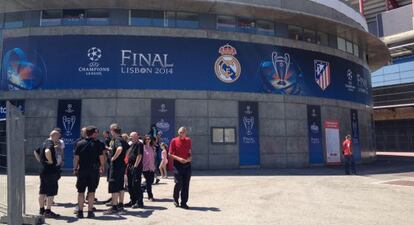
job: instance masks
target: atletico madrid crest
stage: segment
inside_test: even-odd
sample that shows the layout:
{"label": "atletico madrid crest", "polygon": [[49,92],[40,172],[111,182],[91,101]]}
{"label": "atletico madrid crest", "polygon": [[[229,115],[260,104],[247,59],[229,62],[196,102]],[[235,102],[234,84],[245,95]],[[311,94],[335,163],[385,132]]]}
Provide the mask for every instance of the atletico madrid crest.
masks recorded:
{"label": "atletico madrid crest", "polygon": [[330,74],[331,76],[330,66],[329,62],[318,60],[314,60],[315,80],[315,81],[323,91],[330,85],[331,79]]}

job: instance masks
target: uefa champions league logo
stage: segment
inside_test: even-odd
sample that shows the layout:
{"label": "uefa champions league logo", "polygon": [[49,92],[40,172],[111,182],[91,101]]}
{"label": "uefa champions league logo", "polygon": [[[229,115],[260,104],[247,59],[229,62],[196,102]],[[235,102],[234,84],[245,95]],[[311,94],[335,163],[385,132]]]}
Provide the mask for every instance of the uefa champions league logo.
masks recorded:
{"label": "uefa champions league logo", "polygon": [[281,88],[287,85],[286,78],[289,70],[290,62],[290,55],[286,53],[282,56],[278,55],[279,54],[275,51],[273,52],[272,53],[272,63],[277,76],[279,77],[275,80],[276,82],[277,83],[273,85],[277,88]]}
{"label": "uefa champions league logo", "polygon": [[65,115],[65,116],[62,117],[62,121],[65,131],[66,136],[71,136],[72,134],[71,132],[73,128],[76,121],[76,117],[77,116],[73,115],[69,117]]}
{"label": "uefa champions league logo", "polygon": [[347,69],[346,74],[347,82],[345,84],[346,89],[351,92],[354,92],[356,88],[356,87],[353,83],[353,71],[351,69]]}
{"label": "uefa champions league logo", "polygon": [[102,57],[102,53],[101,49],[100,49],[96,47],[93,47],[89,49],[87,53],[88,58],[92,61],[95,62],[100,61],[98,60]]}
{"label": "uefa champions league logo", "polygon": [[160,109],[158,109],[159,112],[164,113],[168,111],[166,105],[165,104],[161,104],[160,107]]}
{"label": "uefa champions league logo", "polygon": [[92,47],[88,49],[87,54],[86,53],[87,57],[90,61],[87,65],[88,66],[82,66],[78,68],[78,71],[83,73],[88,76],[100,76],[104,75],[105,72],[110,72],[110,68],[108,67],[104,67],[100,65],[99,61],[103,56],[103,52],[100,48],[96,47]]}
{"label": "uefa champions league logo", "polygon": [[[254,118],[253,116],[247,117],[249,116],[244,116],[243,119],[243,123],[246,130],[246,134],[249,136],[253,134],[252,129],[253,131],[254,123]],[[244,112],[245,114],[250,115],[253,113],[250,106],[248,105],[247,104],[246,109]]]}

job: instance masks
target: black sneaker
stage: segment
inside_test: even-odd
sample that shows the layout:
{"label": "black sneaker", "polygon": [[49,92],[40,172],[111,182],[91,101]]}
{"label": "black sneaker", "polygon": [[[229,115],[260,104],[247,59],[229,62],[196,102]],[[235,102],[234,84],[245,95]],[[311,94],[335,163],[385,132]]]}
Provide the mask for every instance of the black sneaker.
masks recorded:
{"label": "black sneaker", "polygon": [[157,184],[161,181],[160,180],[159,178],[156,178],[155,184]]}
{"label": "black sneaker", "polygon": [[183,204],[182,202],[181,207],[181,208],[185,209],[189,209],[189,206],[187,204]]}
{"label": "black sneaker", "polygon": [[180,207],[179,203],[176,201],[174,201],[175,208],[176,207]]}
{"label": "black sneaker", "polygon": [[131,207],[134,209],[139,208],[144,208],[144,205],[142,204],[137,204],[139,203],[135,204]]}
{"label": "black sneaker", "polygon": [[60,217],[60,215],[53,212],[54,211],[49,210],[45,210],[44,216],[46,217],[44,218],[56,218]]}
{"label": "black sneaker", "polygon": [[134,204],[134,203],[130,201],[131,202],[129,202],[125,204],[124,205],[125,208],[129,208],[133,206]]}
{"label": "black sneaker", "polygon": [[125,208],[124,210],[124,205],[122,204],[118,204],[117,208],[118,212],[118,213],[122,215],[126,213]]}
{"label": "black sneaker", "polygon": [[109,215],[116,214],[118,213],[118,210],[116,208],[112,207],[102,213],[105,215]]}
{"label": "black sneaker", "polygon": [[78,210],[77,212],[77,216],[76,214],[77,218],[82,219],[80,218],[84,218],[83,211],[82,210]]}
{"label": "black sneaker", "polygon": [[39,211],[39,215],[44,215],[45,211],[45,208],[40,208]]}
{"label": "black sneaker", "polygon": [[87,218],[95,218],[95,215],[93,211],[88,211]]}

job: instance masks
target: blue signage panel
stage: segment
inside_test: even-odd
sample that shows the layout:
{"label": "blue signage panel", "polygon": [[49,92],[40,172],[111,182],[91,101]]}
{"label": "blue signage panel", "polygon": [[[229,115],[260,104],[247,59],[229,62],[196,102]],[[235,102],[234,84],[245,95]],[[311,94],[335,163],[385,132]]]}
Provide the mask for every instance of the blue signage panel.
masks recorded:
{"label": "blue signage panel", "polygon": [[[6,101],[0,101],[0,121],[5,120],[6,120],[7,114]],[[14,105],[15,106],[20,109],[20,110],[24,115],[25,107],[25,101],[23,100],[10,100],[10,103]]]}
{"label": "blue signage panel", "polygon": [[360,144],[359,135],[359,128],[358,111],[354,109],[352,109],[350,110],[351,114],[351,125],[352,135],[351,133],[352,139],[352,148],[354,160],[357,161],[361,160]]}
{"label": "blue signage panel", "polygon": [[308,135],[309,141],[308,139],[309,147],[309,163],[312,164],[323,164],[324,162],[324,153],[322,143],[322,138],[321,115],[321,111],[320,106],[314,105],[308,105],[307,107],[308,129]]}
{"label": "blue signage panel", "polygon": [[299,49],[270,45],[243,42],[194,38],[134,36],[85,36],[37,36],[21,38],[8,38],[4,39],[1,79],[1,90],[7,91],[45,89],[158,89],[181,90],[203,90],[266,93],[320,97],[352,101],[367,104],[371,103],[371,87],[369,71],[360,65],[334,56]]}
{"label": "blue signage panel", "polygon": [[239,146],[240,166],[251,166],[260,165],[260,153],[259,130],[258,107],[258,102],[239,102]]}
{"label": "blue signage panel", "polygon": [[169,147],[170,142],[175,135],[176,134],[175,129],[175,101],[172,99],[152,99],[151,104],[151,124],[154,124],[161,133],[161,142],[166,143]]}
{"label": "blue signage panel", "polygon": [[64,161],[64,168],[73,168],[73,156],[74,142],[80,137],[81,121],[81,100],[59,100],[58,106],[57,125],[62,131],[61,136],[65,144]]}

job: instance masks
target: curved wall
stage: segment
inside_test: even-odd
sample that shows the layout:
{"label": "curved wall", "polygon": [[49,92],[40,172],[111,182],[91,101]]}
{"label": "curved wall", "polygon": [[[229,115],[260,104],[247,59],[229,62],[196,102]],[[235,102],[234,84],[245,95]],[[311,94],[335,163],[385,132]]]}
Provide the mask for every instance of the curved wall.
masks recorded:
{"label": "curved wall", "polygon": [[[172,100],[174,105],[174,130],[183,125],[189,127],[189,134],[193,139],[194,168],[202,169],[237,168],[242,167],[241,152],[245,140],[240,136],[248,127],[240,121],[241,107],[246,101],[257,105],[256,129],[259,160],[257,166],[265,168],[286,167],[303,167],[311,165],[312,127],[308,126],[308,106],[320,106],[320,121],[338,121],[340,138],[354,130],[351,124],[351,112],[357,112],[359,119],[359,150],[362,161],[371,161],[375,156],[371,128],[370,78],[367,64],[357,57],[342,51],[325,46],[282,38],[240,33],[170,28],[110,26],[76,26],[68,27],[58,26],[3,30],[3,52],[0,100],[24,100],[26,120],[26,148],[29,171],[36,168],[32,154],[33,146],[37,146],[61,120],[58,107],[61,100],[79,100],[81,105],[80,121],[82,126],[94,124],[101,130],[107,130],[110,123],[117,122],[127,132],[135,130],[145,134],[152,121],[153,100],[166,99]],[[267,7],[268,2],[222,1],[193,3],[184,1],[145,1],[141,8],[205,11],[205,4],[210,5],[210,12],[223,13],[221,5],[233,5],[237,15],[252,15],[259,14],[268,19],[280,18],[286,21],[299,15],[290,9],[301,7],[319,21],[315,8],[304,7],[315,2],[305,1],[273,1],[285,10],[279,14],[272,13],[279,7]],[[5,11],[12,11],[56,8],[93,7],[113,8],[109,1],[87,1],[76,1],[66,4],[58,1],[31,6],[31,1],[21,1],[18,5],[3,5]],[[212,131],[214,127],[234,128],[236,133],[235,144],[212,144]],[[325,130],[319,126],[323,151],[322,165],[327,161]],[[124,1],[122,8],[133,8],[137,6],[136,1]],[[334,20],[349,24],[349,18],[338,17],[327,23],[335,24]],[[23,82],[20,78],[31,75],[33,82]],[[322,5],[321,14],[334,15],[324,9]],[[160,71],[171,71],[171,74],[155,74]],[[305,20],[294,20],[299,24]],[[283,85],[280,74],[284,74]],[[357,25],[353,24],[354,29],[359,29]],[[122,73],[129,70],[134,73]]]}

